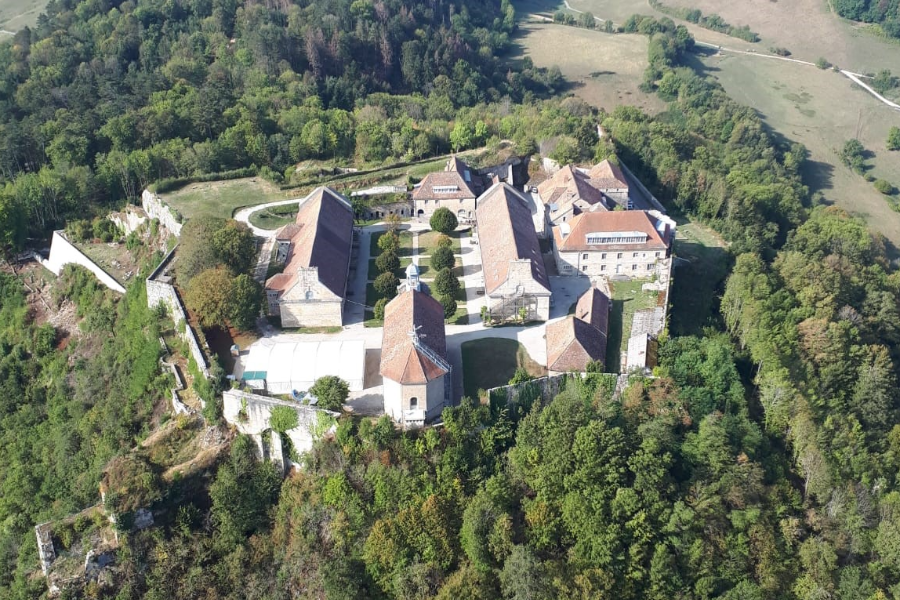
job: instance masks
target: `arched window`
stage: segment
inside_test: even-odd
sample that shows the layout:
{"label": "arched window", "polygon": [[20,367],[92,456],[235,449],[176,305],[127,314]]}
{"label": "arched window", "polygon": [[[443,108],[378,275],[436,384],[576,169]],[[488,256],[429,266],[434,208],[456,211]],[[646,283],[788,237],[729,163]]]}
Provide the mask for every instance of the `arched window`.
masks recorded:
{"label": "arched window", "polygon": [[410,401],[410,409],[413,410],[417,409],[418,405],[418,401],[417,397],[411,397],[409,403]]}

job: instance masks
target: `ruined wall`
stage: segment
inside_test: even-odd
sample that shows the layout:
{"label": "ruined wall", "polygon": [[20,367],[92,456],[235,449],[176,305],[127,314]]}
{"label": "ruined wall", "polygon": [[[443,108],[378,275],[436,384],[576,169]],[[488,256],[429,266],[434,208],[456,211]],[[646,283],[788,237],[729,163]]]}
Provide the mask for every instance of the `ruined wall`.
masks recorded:
{"label": "ruined wall", "polygon": [[168,274],[175,252],[174,247],[160,264],[150,275],[146,281],[148,307],[153,308],[160,304],[164,305],[172,317],[176,327],[183,321],[185,323],[184,330],[180,335],[188,345],[190,352],[198,367],[205,377],[209,377],[208,363],[195,334],[187,321],[187,317],[182,303],[174,286],[169,282],[170,278]]}
{"label": "ruined wall", "polygon": [[176,218],[174,211],[163,202],[161,198],[148,190],[144,190],[142,194],[142,206],[147,215],[151,218],[155,218],[175,236],[180,236],[182,225]]}
{"label": "ruined wall", "polygon": [[53,233],[49,260],[40,262],[58,277],[66,264],[75,264],[83,266],[93,273],[99,281],[111,289],[120,293],[125,293],[125,288],[111,275],[93,261],[70,242],[66,238],[63,231],[59,230]]}
{"label": "ruined wall", "polygon": [[148,220],[146,213],[140,207],[128,206],[121,212],[110,213],[107,217],[112,222],[127,235],[135,231],[144,223]]}

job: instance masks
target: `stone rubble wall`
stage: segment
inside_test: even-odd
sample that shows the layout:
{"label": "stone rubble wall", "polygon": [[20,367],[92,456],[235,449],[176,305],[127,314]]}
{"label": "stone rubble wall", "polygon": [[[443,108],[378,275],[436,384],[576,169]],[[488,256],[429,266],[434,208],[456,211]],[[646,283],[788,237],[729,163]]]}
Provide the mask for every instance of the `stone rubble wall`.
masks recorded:
{"label": "stone rubble wall", "polygon": [[171,208],[167,206],[159,196],[145,189],[142,194],[142,206],[145,212],[151,219],[155,218],[176,237],[180,236],[182,225],[177,219]]}
{"label": "stone rubble wall", "polygon": [[154,308],[160,304],[164,305],[171,316],[177,328],[180,322],[185,322],[184,331],[180,334],[183,340],[188,344],[189,350],[199,369],[205,377],[209,378],[208,363],[196,336],[187,320],[187,316],[174,285],[157,279],[166,272],[171,263],[175,251],[174,247],[160,264],[150,275],[146,281],[147,300],[149,308]]}
{"label": "stone rubble wall", "polygon": [[127,235],[138,229],[143,223],[147,222],[148,218],[145,212],[140,207],[128,206],[123,211],[110,214],[106,217]]}
{"label": "stone rubble wall", "polygon": [[53,233],[49,260],[39,262],[58,277],[66,264],[75,264],[83,266],[93,273],[102,284],[115,291],[124,294],[126,289],[111,275],[82,252],[66,238],[63,230],[58,230]]}

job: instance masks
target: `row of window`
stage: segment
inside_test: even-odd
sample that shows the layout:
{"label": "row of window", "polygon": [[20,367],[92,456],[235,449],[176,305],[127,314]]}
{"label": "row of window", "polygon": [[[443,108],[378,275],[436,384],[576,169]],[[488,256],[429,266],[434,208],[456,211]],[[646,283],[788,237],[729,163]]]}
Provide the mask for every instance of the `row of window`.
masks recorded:
{"label": "row of window", "polygon": [[[647,258],[647,253],[632,252],[632,258],[638,258],[640,254],[642,258]],[[589,253],[583,253],[582,257],[582,261],[586,261],[589,257]],[[620,252],[616,254],[616,259],[622,259],[624,253]],[[601,253],[601,260],[607,260],[607,253]],[[654,258],[659,258],[662,253],[658,251],[654,253]]]}
{"label": "row of window", "polygon": [[[646,271],[650,271],[654,269],[655,264],[645,264]],[[570,271],[574,268],[570,265],[563,265],[563,271]],[[631,264],[631,271],[637,271],[640,266],[636,264]],[[581,271],[586,272],[588,268],[588,265],[581,265]],[[607,265],[600,265],[600,271],[607,271]],[[619,273],[620,269],[615,272]]]}

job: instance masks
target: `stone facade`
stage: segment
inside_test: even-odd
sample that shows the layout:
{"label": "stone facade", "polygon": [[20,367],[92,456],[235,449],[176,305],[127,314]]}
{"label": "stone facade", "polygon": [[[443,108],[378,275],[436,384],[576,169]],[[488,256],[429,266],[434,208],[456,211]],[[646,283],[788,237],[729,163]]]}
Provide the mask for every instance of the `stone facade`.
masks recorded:
{"label": "stone facade", "polygon": [[658,267],[665,262],[666,254],[665,250],[610,251],[561,252],[554,244],[554,256],[560,275],[584,275],[592,277],[601,276],[623,275],[634,278],[648,278],[655,275],[659,276]]}
{"label": "stone facade", "polygon": [[430,381],[425,384],[401,384],[385,377],[384,382],[384,405],[385,413],[398,423],[406,427],[417,427],[431,421],[440,416],[444,408],[450,404],[447,394],[450,381],[448,374]]}
{"label": "stone facade", "polygon": [[125,293],[125,288],[113,277],[83,253],[68,240],[62,230],[53,232],[49,259],[41,263],[58,277],[66,264],[76,264],[84,267],[93,273],[102,284],[119,293]]}
{"label": "stone facade", "polygon": [[145,212],[151,219],[155,218],[176,237],[180,236],[182,224],[178,222],[174,212],[163,202],[161,198],[148,190],[144,190],[142,194],[142,206]]}
{"label": "stone facade", "polygon": [[342,316],[343,298],[335,294],[320,282],[318,275],[318,267],[299,269],[298,284],[279,297],[277,290],[267,290],[267,299],[269,314],[280,315],[283,328],[342,326]]}
{"label": "stone facade", "polygon": [[473,197],[461,199],[444,199],[434,198],[415,200],[415,215],[420,218],[429,219],[438,208],[446,208],[452,212],[460,222],[474,220],[476,205],[476,199]]}
{"label": "stone facade", "polygon": [[499,320],[519,319],[523,307],[526,312],[525,321],[545,321],[549,319],[551,292],[537,281],[533,275],[530,259],[511,261],[509,265],[507,279],[498,287],[488,295],[488,308],[492,318]]}

